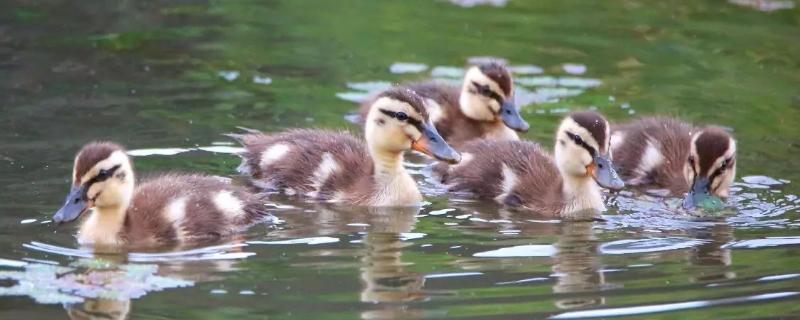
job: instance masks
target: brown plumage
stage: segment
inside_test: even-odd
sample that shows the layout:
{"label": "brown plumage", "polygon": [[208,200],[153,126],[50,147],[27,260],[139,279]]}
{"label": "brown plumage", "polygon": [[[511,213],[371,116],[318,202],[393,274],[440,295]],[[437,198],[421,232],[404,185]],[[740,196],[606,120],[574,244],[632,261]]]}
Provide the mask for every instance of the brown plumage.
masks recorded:
{"label": "brown plumage", "polygon": [[513,207],[521,207],[545,215],[576,219],[594,218],[598,212],[606,210],[599,187],[619,189],[624,186],[614,170],[608,154],[608,124],[604,117],[596,112],[587,111],[573,113],[562,120],[556,133],[555,156],[551,156],[536,143],[525,141],[502,141],[480,140],[468,142],[462,149],[464,159],[461,164],[454,166],[435,165],[433,171],[452,192],[471,194],[480,199],[488,199]]}
{"label": "brown plumage", "polygon": [[[412,90],[425,99],[433,101],[436,105],[428,104],[428,112],[432,114],[432,120],[438,131],[445,140],[452,145],[459,146],[468,141],[481,138],[504,140],[518,140],[517,134],[506,126],[499,116],[500,110],[491,110],[495,107],[500,108],[499,102],[493,107],[485,103],[496,103],[492,100],[479,98],[468,99],[468,95],[480,96],[474,89],[472,81],[490,87],[483,79],[493,82],[499,87],[501,92],[495,92],[498,96],[510,101],[512,100],[513,84],[511,74],[504,65],[495,62],[491,62],[472,67],[480,73],[468,73],[464,78],[465,83],[463,87],[454,86],[437,81],[427,81],[403,84],[399,87]],[[369,99],[360,105],[359,115],[363,122],[375,99]],[[464,108],[471,108],[473,116],[470,116],[464,112]],[[461,106],[465,101],[473,101],[473,105]]]}
{"label": "brown plumage", "polygon": [[[546,215],[556,215],[564,208],[565,203],[561,194],[563,182],[553,158],[537,144],[529,141],[498,141],[476,140],[463,145],[462,151],[465,156],[464,164],[451,167],[444,164],[437,164],[434,168],[434,172],[448,188],[451,192],[474,194],[477,198],[492,200],[511,206],[521,206]],[[503,174],[504,166],[516,175],[516,183],[510,189],[502,184],[507,177]],[[467,154],[471,155],[470,160],[465,159]]]}
{"label": "brown plumage", "polygon": [[[170,173],[149,179],[137,186],[130,206],[127,211],[123,228],[120,233],[120,238],[126,243],[134,245],[152,245],[214,240],[235,234],[254,224],[271,218],[264,203],[267,198],[252,193],[241,187],[232,185],[229,179],[198,174],[186,174]],[[242,204],[237,214],[229,214],[214,200],[222,192],[227,192]],[[185,199],[185,217],[176,225],[165,213],[169,205],[178,199]]]}
{"label": "brown plumage", "polygon": [[[643,118],[643,119],[626,124],[612,126],[612,147],[615,163],[622,178],[631,186],[649,186],[667,189],[674,195],[681,195],[687,192],[690,186],[684,175],[684,167],[689,155],[692,136],[697,129],[693,126],[672,118]],[[648,170],[639,169],[649,143],[657,149],[664,160],[661,164],[654,166]]]}
{"label": "brown plumage", "polygon": [[85,145],[75,158],[73,189],[64,206],[54,217],[55,222],[65,222],[77,219],[83,212],[88,212],[81,226],[78,239],[81,244],[100,246],[148,247],[168,245],[187,244],[198,241],[212,240],[233,234],[251,225],[271,218],[262,202],[263,198],[231,183],[230,179],[196,174],[180,174],[174,173],[157,176],[136,185],[131,161],[121,146],[110,142],[96,142]]}
{"label": "brown plumage", "polygon": [[735,146],[730,145],[733,140],[730,134],[721,128],[713,127],[699,128],[676,119],[663,117],[652,117],[641,119],[633,122],[612,127],[612,146],[615,163],[618,167],[619,172],[628,185],[659,188],[668,190],[673,196],[681,196],[691,189],[691,168],[688,163],[692,152],[692,143],[694,136],[696,154],[691,158],[697,158],[700,176],[710,176],[714,164],[730,150],[735,156]]}
{"label": "brown plumage", "polygon": [[417,205],[422,199],[415,182],[403,167],[403,152],[415,150],[444,161],[459,162],[460,156],[441,137],[430,122],[422,98],[406,88],[394,88],[379,95],[366,117],[365,132],[366,144],[349,134],[318,130],[293,130],[275,134],[252,133],[232,136],[240,141],[246,150],[242,153],[243,163],[239,171],[251,176],[255,185],[267,190],[277,190],[300,195],[321,201],[344,202],[368,206],[404,206]]}
{"label": "brown plumage", "polygon": [[[339,194],[345,197],[338,200],[360,204],[369,202],[370,195],[376,193],[376,184],[372,178],[373,162],[364,143],[349,133],[306,129],[296,129],[276,134],[252,133],[241,136],[240,140],[246,150],[241,154],[243,162],[238,171],[252,177],[257,186],[270,191],[286,191],[291,194],[295,193],[323,201],[334,200]],[[319,168],[325,154],[330,154],[338,167],[346,170],[334,170],[321,185],[315,186],[313,173]],[[266,152],[277,145],[287,146],[285,155],[266,165],[262,162]]]}

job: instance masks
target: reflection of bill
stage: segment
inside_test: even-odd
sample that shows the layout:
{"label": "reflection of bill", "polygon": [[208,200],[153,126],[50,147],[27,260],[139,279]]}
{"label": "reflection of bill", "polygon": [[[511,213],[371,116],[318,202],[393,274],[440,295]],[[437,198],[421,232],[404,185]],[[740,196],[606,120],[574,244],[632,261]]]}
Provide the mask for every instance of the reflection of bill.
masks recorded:
{"label": "reflection of bill", "polygon": [[689,235],[693,238],[706,241],[692,249],[689,259],[689,263],[696,268],[702,268],[691,279],[696,282],[707,282],[732,279],[736,278],[736,273],[719,267],[726,267],[731,265],[732,260],[731,249],[722,247],[727,243],[731,243],[735,240],[732,228],[728,223],[720,222],[707,229],[692,229],[688,231]]}
{"label": "reflection of bill", "polygon": [[75,320],[118,320],[127,319],[131,306],[131,301],[129,300],[97,299],[87,299],[85,302],[77,304],[69,304],[64,306],[70,319]]}
{"label": "reflection of bill", "polygon": [[[575,222],[573,223],[562,223],[558,241],[555,245],[557,250],[554,257],[555,263],[553,269],[559,278],[553,288],[553,292],[559,294],[565,294],[599,292],[605,284],[605,279],[602,272],[598,248],[598,242],[592,231],[593,222]],[[582,295],[562,298],[556,300],[555,305],[561,309],[569,309],[600,305],[605,303],[604,297],[600,295],[594,295],[580,294]]]}

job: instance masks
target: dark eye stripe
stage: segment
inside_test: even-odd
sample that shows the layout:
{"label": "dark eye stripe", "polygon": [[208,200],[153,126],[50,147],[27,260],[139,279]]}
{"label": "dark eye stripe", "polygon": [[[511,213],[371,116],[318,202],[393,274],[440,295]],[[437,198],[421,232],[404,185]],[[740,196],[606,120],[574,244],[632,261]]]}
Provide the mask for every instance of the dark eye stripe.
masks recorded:
{"label": "dark eye stripe", "polygon": [[566,131],[566,133],[570,139],[571,139],[577,144],[588,151],[593,158],[596,156],[596,149],[586,143],[581,137],[568,131]]}
{"label": "dark eye stripe", "polygon": [[726,162],[725,166],[716,169],[713,173],[709,178],[710,183],[713,185],[714,180],[719,176],[723,174],[724,170],[726,170],[732,168],[735,160],[734,158],[730,158],[723,160]]}
{"label": "dark eye stripe", "polygon": [[472,80],[472,84],[477,93],[490,98],[497,101],[498,103],[502,105],[504,99],[498,94],[487,86],[484,86]]}
{"label": "dark eye stripe", "polygon": [[85,183],[84,191],[82,197],[84,200],[88,200],[88,192],[92,185],[96,183],[104,181],[113,176],[115,172],[120,168],[120,165],[116,165],[106,171],[106,174],[102,175],[98,174]]}
{"label": "dark eye stripe", "polygon": [[420,132],[424,132],[423,129],[423,123],[419,120],[409,116],[404,120],[399,118],[398,114],[400,114],[398,112],[394,112],[389,110],[381,109],[378,110],[388,116],[398,120],[406,122],[417,128]]}

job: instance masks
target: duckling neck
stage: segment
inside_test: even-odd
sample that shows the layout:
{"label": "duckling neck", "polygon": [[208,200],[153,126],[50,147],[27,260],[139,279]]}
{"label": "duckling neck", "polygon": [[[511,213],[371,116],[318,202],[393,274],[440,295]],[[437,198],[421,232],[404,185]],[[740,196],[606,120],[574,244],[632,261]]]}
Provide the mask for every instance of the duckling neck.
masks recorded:
{"label": "duckling neck", "polygon": [[113,207],[94,208],[87,219],[82,225],[80,229],[78,239],[79,243],[84,245],[105,246],[115,246],[121,244],[120,231],[122,230],[126,216],[127,204]]}
{"label": "duckling neck", "polygon": [[371,154],[374,164],[373,176],[375,184],[376,195],[373,199],[373,205],[382,206],[405,206],[419,203],[422,199],[415,182],[402,165],[403,161],[403,153],[371,150]]}
{"label": "duckling neck", "polygon": [[482,138],[486,139],[499,140],[520,140],[517,132],[509,128],[501,121],[496,121],[494,122],[484,122],[483,129],[484,133]]}
{"label": "duckling neck", "polygon": [[577,177],[569,175],[564,175],[564,182],[562,191],[564,195],[565,206],[561,213],[561,216],[568,219],[574,219],[578,220],[594,218],[598,213],[606,210],[599,187],[590,177]]}

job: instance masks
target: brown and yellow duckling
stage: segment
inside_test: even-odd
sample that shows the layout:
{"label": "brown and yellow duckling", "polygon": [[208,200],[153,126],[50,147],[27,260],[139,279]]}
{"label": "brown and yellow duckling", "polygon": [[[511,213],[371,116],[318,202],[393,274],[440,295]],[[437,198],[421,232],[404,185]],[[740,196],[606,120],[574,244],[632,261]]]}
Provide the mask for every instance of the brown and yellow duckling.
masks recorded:
{"label": "brown and yellow duckling", "polygon": [[609,126],[604,117],[596,112],[576,112],[563,119],[556,133],[555,158],[535,143],[526,141],[476,141],[466,144],[462,150],[464,159],[461,164],[455,166],[435,165],[434,171],[450,191],[470,193],[479,198],[488,199],[513,207],[519,207],[547,215],[569,218],[586,218],[585,213],[590,212],[590,218],[595,216],[597,211],[604,211],[605,207],[600,187],[617,190],[625,186],[615,172],[610,158],[609,145]]}
{"label": "brown and yellow duckling", "polygon": [[423,200],[416,183],[403,167],[404,151],[415,150],[444,161],[457,163],[461,156],[445,142],[431,123],[422,98],[409,89],[391,89],[376,98],[366,118],[365,131],[366,144],[350,134],[320,130],[295,130],[274,134],[252,133],[234,136],[241,141],[246,150],[241,154],[243,161],[239,171],[252,177],[255,185],[267,190],[296,194],[320,201],[341,202],[367,206],[406,206],[417,205]]}
{"label": "brown and yellow duckling", "polygon": [[[471,140],[476,139],[519,140],[517,132],[525,132],[529,129],[529,125],[521,116],[513,101],[513,83],[511,73],[501,63],[492,62],[471,67],[466,74],[461,88],[432,81],[408,84],[404,87],[414,90],[426,100],[431,120],[447,142],[457,146]],[[372,105],[372,100],[361,105],[361,118],[365,119]]]}
{"label": "brown and yellow duckling", "polygon": [[76,156],[73,171],[73,185],[64,205],[53,217],[54,223],[72,222],[84,213],[89,213],[79,229],[78,240],[81,245],[149,247],[187,243],[193,241],[213,240],[236,233],[253,224],[272,218],[266,211],[261,198],[240,187],[234,186],[225,178],[193,174],[165,174],[136,185],[131,161],[122,146],[109,142],[93,142],[84,146]]}
{"label": "brown and yellow duckling", "polygon": [[612,130],[611,146],[615,156],[615,162],[621,175],[629,185],[635,186],[665,188],[674,196],[681,196],[687,194],[684,200],[684,207],[691,208],[704,201],[711,195],[727,199],[736,173],[736,140],[725,130],[718,127],[698,128],[690,124],[671,118],[656,117],[642,119],[626,124],[615,126]]}

